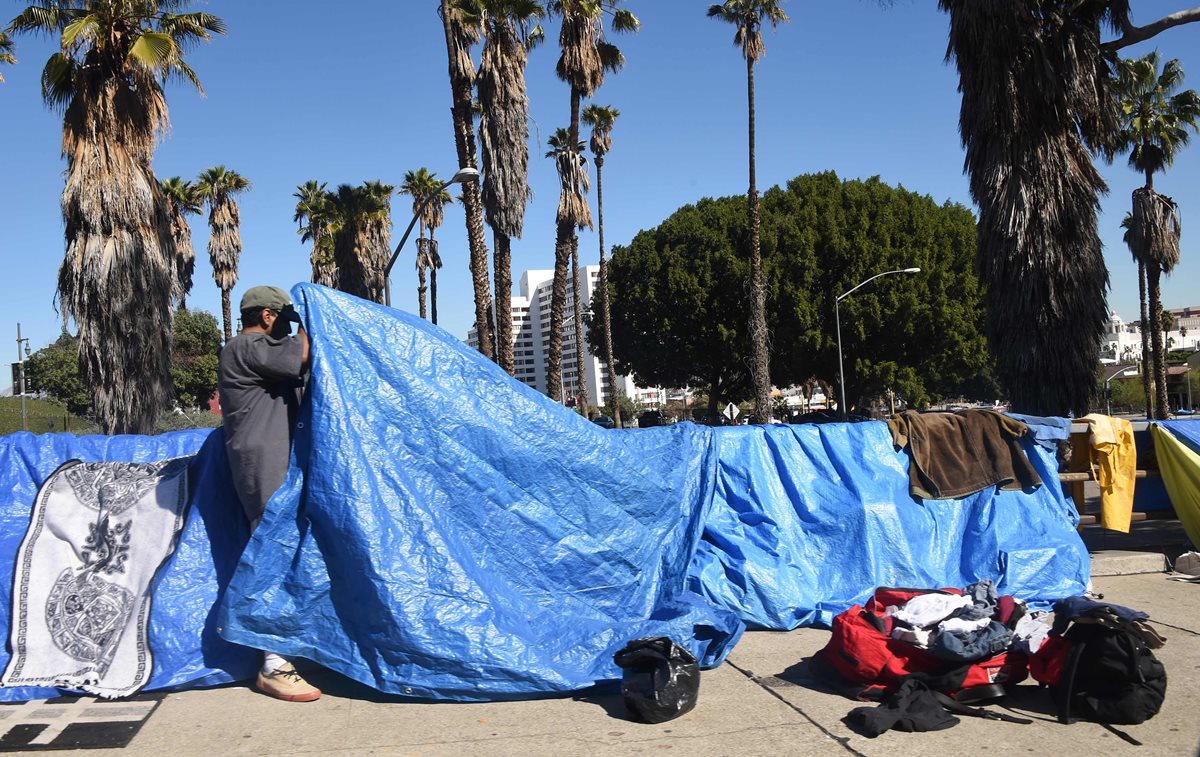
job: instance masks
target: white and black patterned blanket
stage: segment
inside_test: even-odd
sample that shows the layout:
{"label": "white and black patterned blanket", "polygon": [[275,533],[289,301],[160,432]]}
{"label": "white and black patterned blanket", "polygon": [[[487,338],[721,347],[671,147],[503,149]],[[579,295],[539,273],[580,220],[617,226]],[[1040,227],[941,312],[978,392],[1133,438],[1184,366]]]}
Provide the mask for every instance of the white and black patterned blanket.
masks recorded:
{"label": "white and black patterned blanket", "polygon": [[172,552],[185,518],[188,458],[149,463],[68,461],[46,479],[37,495],[27,533],[17,554],[10,633],[12,656],[0,682],[4,686],[54,686],[76,689],[107,699],[131,695],[147,683],[153,667],[147,634],[154,574]]}

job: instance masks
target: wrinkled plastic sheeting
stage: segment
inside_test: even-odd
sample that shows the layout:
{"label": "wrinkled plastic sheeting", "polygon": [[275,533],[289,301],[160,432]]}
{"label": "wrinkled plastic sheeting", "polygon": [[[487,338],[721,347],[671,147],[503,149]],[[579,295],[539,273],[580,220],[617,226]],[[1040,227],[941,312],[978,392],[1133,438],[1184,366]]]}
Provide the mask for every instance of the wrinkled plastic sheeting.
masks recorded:
{"label": "wrinkled plastic sheeting", "polygon": [[1186,420],[1160,421],[1159,425],[1171,432],[1174,437],[1186,445],[1194,452],[1200,455],[1200,419],[1188,419]]}
{"label": "wrinkled plastic sheeting", "polygon": [[381,691],[437,699],[486,700],[582,688],[621,676],[612,655],[634,637],[667,636],[678,639],[706,668],[720,663],[744,629],[735,615],[685,591],[686,576],[712,496],[717,457],[709,430],[689,424],[630,433],[601,428],[515,380],[486,358],[422,319],[313,285],[297,285],[292,294],[313,338],[311,381],[297,428],[289,477],[270,503],[242,558],[222,606],[222,636],[237,643],[310,659]]}
{"label": "wrinkled plastic sheeting", "polygon": [[715,499],[688,582],[696,592],[738,612],[750,627],[784,630],[804,625],[830,626],[833,616],[866,599],[877,586],[929,588],[963,587],[985,577],[995,581],[1000,594],[1012,594],[1038,605],[1085,591],[1090,575],[1090,558],[1076,530],[1078,515],[1057,484],[1057,469],[1051,454],[1031,442],[1023,446],[1042,479],[1050,483],[1030,492],[999,492],[994,488],[956,500],[919,500],[909,495],[908,453],[895,451],[886,423],[843,424],[725,428],[715,430],[720,459]]}
{"label": "wrinkled plastic sheeting", "polygon": [[[251,651],[225,642],[216,634],[215,607],[220,587],[228,583],[248,530],[229,480],[221,433],[202,430],[170,433],[157,436],[87,436],[17,433],[0,437],[0,607],[7,641],[16,553],[26,533],[36,492],[46,478],[67,460],[147,462],[196,455],[189,471],[191,498],[188,515],[175,550],[156,577],[148,631],[155,668],[146,689],[215,685],[248,677],[258,665]],[[58,696],[57,688],[0,688],[0,701],[20,701]],[[7,664],[12,652],[6,645],[0,649],[0,669]]]}

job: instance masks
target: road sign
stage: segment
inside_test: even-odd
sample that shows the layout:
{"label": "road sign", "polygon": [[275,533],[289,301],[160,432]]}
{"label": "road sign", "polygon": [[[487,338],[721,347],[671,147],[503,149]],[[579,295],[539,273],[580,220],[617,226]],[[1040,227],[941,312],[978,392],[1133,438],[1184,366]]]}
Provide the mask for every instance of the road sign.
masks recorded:
{"label": "road sign", "polygon": [[737,406],[730,402],[723,411],[723,415],[732,421],[738,416],[740,412]]}

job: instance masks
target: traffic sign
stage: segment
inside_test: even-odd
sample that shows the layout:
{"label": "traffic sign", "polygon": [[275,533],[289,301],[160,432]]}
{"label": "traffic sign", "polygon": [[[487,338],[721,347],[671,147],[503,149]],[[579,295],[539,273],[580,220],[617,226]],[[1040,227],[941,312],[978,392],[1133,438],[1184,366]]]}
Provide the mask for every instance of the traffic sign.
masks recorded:
{"label": "traffic sign", "polygon": [[739,415],[740,411],[737,406],[730,402],[723,411],[723,415],[732,421]]}

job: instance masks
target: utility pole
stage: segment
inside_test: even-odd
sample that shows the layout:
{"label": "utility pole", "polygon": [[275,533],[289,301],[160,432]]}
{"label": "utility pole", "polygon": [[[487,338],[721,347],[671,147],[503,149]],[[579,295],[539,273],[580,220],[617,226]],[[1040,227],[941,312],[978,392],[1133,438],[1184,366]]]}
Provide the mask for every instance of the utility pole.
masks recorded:
{"label": "utility pole", "polygon": [[[13,388],[14,392],[19,391],[20,397],[22,431],[28,431],[25,391],[26,382],[25,379],[25,365],[24,356],[29,354],[28,338],[22,338],[21,331],[21,325],[18,321],[17,326],[17,332],[18,372],[19,386],[15,383]],[[24,354],[22,351],[22,345],[24,342]]]}

